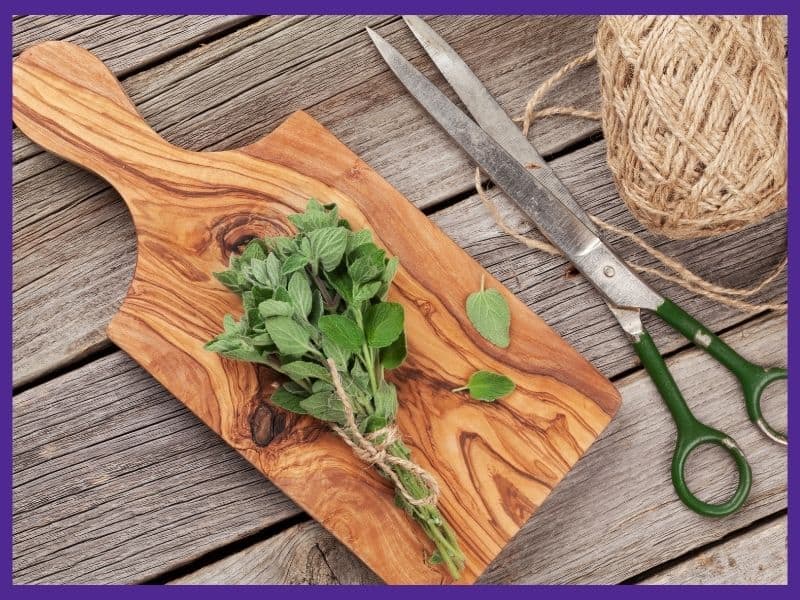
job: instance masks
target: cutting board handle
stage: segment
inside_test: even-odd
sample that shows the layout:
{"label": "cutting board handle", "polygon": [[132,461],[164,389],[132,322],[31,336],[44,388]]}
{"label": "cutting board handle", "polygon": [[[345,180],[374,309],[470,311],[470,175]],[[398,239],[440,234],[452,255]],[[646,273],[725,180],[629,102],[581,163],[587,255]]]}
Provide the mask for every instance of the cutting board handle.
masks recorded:
{"label": "cutting board handle", "polygon": [[[13,120],[23,133],[46,149],[98,174],[119,190],[121,181],[143,175],[135,169],[138,155],[151,164],[160,156],[177,150],[151,129],[139,114],[116,78],[100,60],[87,50],[68,42],[52,41],[39,44],[26,50],[13,62]],[[130,208],[131,198],[126,198]]]}

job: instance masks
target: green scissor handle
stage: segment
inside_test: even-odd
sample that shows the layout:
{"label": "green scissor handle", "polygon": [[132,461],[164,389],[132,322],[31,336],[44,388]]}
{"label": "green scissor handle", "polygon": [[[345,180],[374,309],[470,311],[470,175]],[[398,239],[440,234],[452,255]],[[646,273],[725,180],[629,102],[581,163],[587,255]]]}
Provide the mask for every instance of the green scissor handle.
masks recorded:
{"label": "green scissor handle", "polygon": [[[732,438],[698,421],[691,412],[650,335],[644,330],[633,345],[643,364],[671,413],[676,424],[678,433],[676,446],[672,461],[671,474],[674,487],[681,501],[697,513],[707,516],[724,516],[732,513],[739,509],[748,496],[752,481],[751,470],[744,455]],[[739,482],[736,490],[732,497],[722,504],[707,503],[696,497],[689,489],[684,477],[684,466],[689,455],[694,449],[705,444],[715,444],[720,446],[731,454],[737,466]]]}
{"label": "green scissor handle", "polygon": [[[731,437],[700,422],[691,412],[650,335],[644,330],[633,343],[636,351],[671,413],[678,429],[676,448],[673,456],[671,473],[674,486],[681,500],[690,508],[700,514],[708,516],[725,516],[739,509],[749,495],[752,479],[751,469],[742,451]],[[655,312],[665,321],[716,359],[736,376],[743,389],[748,416],[770,439],[783,444],[787,443],[787,437],[770,427],[761,414],[760,401],[764,390],[770,383],[787,377],[786,369],[779,368],[765,369],[748,362],[704,326],[666,298]],[[720,446],[732,456],[736,464],[739,480],[736,491],[728,500],[720,504],[707,503],[699,499],[689,490],[684,477],[685,462],[692,451],[703,444],[715,444]]]}
{"label": "green scissor handle", "polygon": [[717,360],[735,375],[743,390],[745,404],[749,419],[770,439],[782,445],[788,444],[787,436],[771,427],[764,417],[761,410],[761,398],[766,388],[775,381],[787,379],[787,370],[783,368],[765,368],[751,363],[743,358],[703,325],[668,299],[665,299],[656,312],[662,319]]}

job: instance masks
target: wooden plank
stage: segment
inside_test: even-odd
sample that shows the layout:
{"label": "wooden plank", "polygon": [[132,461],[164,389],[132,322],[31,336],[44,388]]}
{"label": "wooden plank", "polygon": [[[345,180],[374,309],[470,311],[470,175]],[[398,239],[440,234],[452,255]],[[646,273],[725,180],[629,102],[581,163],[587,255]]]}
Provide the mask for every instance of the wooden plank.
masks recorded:
{"label": "wooden plank", "polygon": [[[479,581],[486,583],[617,583],[728,534],[786,507],[786,450],[767,441],[746,418],[736,381],[699,350],[691,349],[672,357],[668,362],[697,417],[733,435],[746,452],[755,476],[751,498],[738,514],[713,521],[690,512],[676,497],[669,478],[669,463],[674,442],[674,427],[650,380],[642,371],[617,382],[625,403],[612,424]],[[284,583],[300,581],[322,582],[326,572],[305,568],[305,558],[329,543],[321,526],[303,524],[181,578],[178,583]],[[786,319],[768,316],[738,328],[723,336],[748,358],[766,364],[786,364]],[[719,456],[703,454],[700,461],[691,460],[687,472],[695,490],[717,489]],[[368,579],[365,567],[335,548],[330,550],[338,582],[355,583]],[[285,546],[295,549],[285,564],[269,565]],[[786,554],[783,542],[772,536],[769,552]],[[785,394],[777,393],[775,405],[785,402]],[[765,569],[762,576],[772,578],[772,571]],[[705,578],[717,582],[710,572]],[[243,567],[235,569],[240,557]]]}
{"label": "wooden plank", "polygon": [[64,582],[141,581],[298,513],[298,508],[169,394],[125,354],[118,352],[22,393],[14,399],[13,496],[13,570],[16,583],[55,581]]}
{"label": "wooden plank", "polygon": [[[743,534],[732,538],[697,555],[643,580],[641,584],[786,584],[788,580],[787,566],[787,531],[788,517],[784,515]],[[347,564],[345,559],[332,550],[337,563]],[[305,535],[304,539],[310,541],[311,536]]]}
{"label": "wooden plank", "polygon": [[[49,40],[60,40],[72,42],[92,51],[101,58],[118,77],[123,77],[135,70],[139,70],[177,52],[184,51],[209,37],[246,22],[249,17],[237,16],[203,15],[34,15],[21,17],[13,21],[12,32],[13,55],[17,56],[26,49],[38,43]],[[13,157],[16,162],[32,156],[40,152],[39,148],[15,129],[13,139]]]}
{"label": "wooden plank", "polygon": [[[313,419],[292,417],[265,402],[264,396],[279,385],[275,373],[219,357],[202,348],[227,313],[240,311],[240,300],[213,278],[244,238],[290,232],[286,214],[303,211],[309,197],[337,204],[341,215],[357,229],[369,227],[376,242],[401,261],[388,298],[403,306],[410,358],[392,377],[407,400],[397,419],[416,460],[438,478],[440,495],[437,506],[460,541],[465,558],[460,580],[467,583],[476,579],[606,426],[620,403],[616,390],[589,363],[386,182],[306,113],[296,112],[274,132],[242,150],[211,153],[177,149],[148,128],[108,69],[90,52],[67,42],[50,42],[29,50],[14,63],[14,120],[21,130],[46,148],[115,182],[134,218],[139,249],[134,280],[120,310],[109,326],[109,336],[234,448],[349,547],[386,581],[394,583],[436,583],[460,576],[452,562],[449,570],[430,566],[420,558],[436,549],[420,527],[409,527],[407,514],[396,507],[394,489],[356,458],[350,449]],[[483,279],[507,300],[515,331],[509,347],[501,352],[476,332],[464,314],[464,302]],[[506,373],[517,383],[514,392],[496,404],[478,403],[450,392],[479,368]],[[341,493],[327,494],[332,481]],[[355,519],[367,525],[353,529]]]}
{"label": "wooden plank", "polygon": [[381,580],[319,524],[314,521],[309,521],[293,527],[191,573],[168,583],[173,584],[212,584],[231,582],[242,585],[271,583],[292,584],[379,584]]}
{"label": "wooden plank", "polygon": [[[129,217],[114,193],[98,188],[93,196],[47,216],[46,195],[36,204],[45,217],[26,220],[15,234],[14,267],[14,368],[17,383],[23,383],[57,366],[63,365],[106,343],[105,326],[116,311],[127,288],[135,260],[135,243]],[[626,340],[595,291],[580,277],[567,278],[565,260],[527,249],[499,231],[475,196],[431,216],[432,220],[606,374],[612,376],[638,363]],[[604,142],[598,142],[554,161],[553,166],[586,209],[612,223],[642,234],[651,244],[679,258],[705,278],[732,286],[750,285],[772,269],[785,254],[785,212],[777,213],[763,222],[742,231],[712,239],[689,241],[669,241],[645,233],[620,201],[606,164]],[[654,281],[655,288],[669,295],[713,329],[730,326],[742,317],[736,311],[696,296],[674,286]],[[664,350],[673,350],[685,341],[658,321],[650,322],[655,337]],[[654,264],[639,248],[614,241],[624,258],[650,265]],[[782,297],[785,293],[785,277],[781,277],[756,298],[762,300]],[[75,179],[55,177],[48,185],[54,198],[72,187]],[[525,232],[531,229],[503,200],[503,213]],[[16,189],[31,191],[26,181]]]}

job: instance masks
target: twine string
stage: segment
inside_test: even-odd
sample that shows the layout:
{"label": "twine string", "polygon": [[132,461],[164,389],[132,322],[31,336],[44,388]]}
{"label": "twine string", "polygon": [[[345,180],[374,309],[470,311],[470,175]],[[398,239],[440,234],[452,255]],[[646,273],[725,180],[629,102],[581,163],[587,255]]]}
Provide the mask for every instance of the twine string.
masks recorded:
{"label": "twine string", "polygon": [[[430,473],[412,461],[393,455],[390,451],[391,446],[402,440],[399,431],[394,423],[365,435],[359,430],[351,401],[342,384],[336,364],[331,358],[327,362],[336,395],[342,404],[345,417],[345,426],[331,425],[332,430],[350,447],[358,458],[374,467],[394,484],[395,488],[405,501],[414,506],[436,506],[440,493],[438,483]],[[414,497],[394,469],[401,469],[413,473],[426,488],[427,494],[420,498]]]}

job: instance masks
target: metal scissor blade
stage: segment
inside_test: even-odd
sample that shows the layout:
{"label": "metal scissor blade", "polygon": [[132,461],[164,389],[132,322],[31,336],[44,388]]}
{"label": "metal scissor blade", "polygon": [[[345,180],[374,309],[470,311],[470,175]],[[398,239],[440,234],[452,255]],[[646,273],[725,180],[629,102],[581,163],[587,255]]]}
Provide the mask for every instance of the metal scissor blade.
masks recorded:
{"label": "metal scissor blade", "polygon": [[501,146],[519,162],[527,166],[534,164],[538,166],[533,171],[533,175],[540,181],[592,231],[598,233],[594,224],[569,191],[531,143],[459,55],[423,20],[416,16],[403,16],[404,21],[481,128],[491,135]]}
{"label": "metal scissor blade", "polygon": [[537,225],[542,232],[598,289],[611,302],[617,306],[655,310],[663,300],[633,273],[621,259],[567,207],[556,199],[544,185],[536,180],[528,170],[455,105],[434,85],[406,60],[397,50],[371,29],[367,28],[373,42],[391,69],[407,89],[444,129],[491,178]]}

